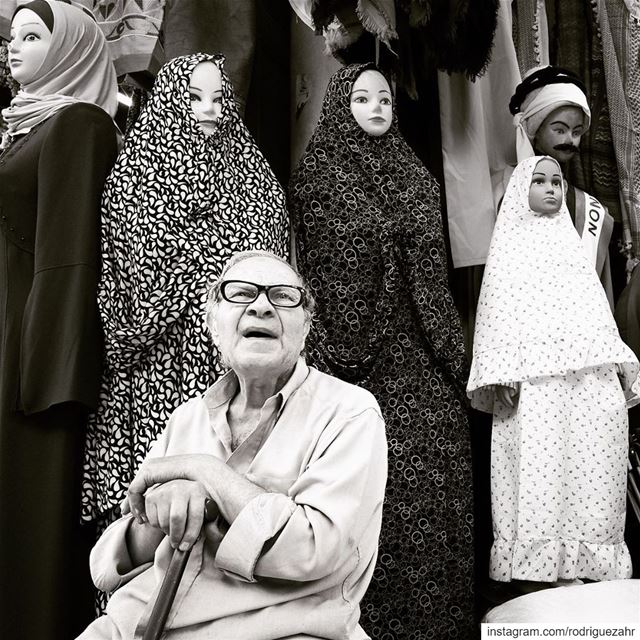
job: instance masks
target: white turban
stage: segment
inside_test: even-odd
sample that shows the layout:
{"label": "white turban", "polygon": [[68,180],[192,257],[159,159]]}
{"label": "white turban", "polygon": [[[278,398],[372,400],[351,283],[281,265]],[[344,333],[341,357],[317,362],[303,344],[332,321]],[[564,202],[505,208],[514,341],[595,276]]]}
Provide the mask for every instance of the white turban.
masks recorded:
{"label": "white turban", "polygon": [[574,84],[568,83],[558,83],[556,84],[549,84],[530,92],[522,103],[521,111],[514,116],[514,124],[516,131],[517,162],[521,162],[524,159],[535,155],[532,142],[539,128],[547,116],[556,109],[563,106],[575,106],[581,108],[585,115],[585,130],[590,127],[591,115],[586,96],[582,90]]}

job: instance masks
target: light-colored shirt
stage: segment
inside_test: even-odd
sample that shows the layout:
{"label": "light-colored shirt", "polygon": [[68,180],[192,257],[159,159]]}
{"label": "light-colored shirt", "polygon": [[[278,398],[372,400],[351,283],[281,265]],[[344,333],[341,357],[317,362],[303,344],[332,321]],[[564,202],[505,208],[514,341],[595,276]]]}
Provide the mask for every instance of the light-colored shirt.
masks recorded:
{"label": "light-colored shirt", "polygon": [[[365,640],[368,636],[359,625],[359,604],[371,579],[376,557],[387,472],[387,450],[383,420],[376,400],[369,392],[311,368],[300,359],[285,386],[265,402],[256,429],[233,451],[226,413],[239,385],[234,373],[226,374],[202,396],[191,400],[177,408],[149,456],[207,453],[217,457],[268,492],[252,498],[225,532],[211,525],[194,546],[166,625],[168,639],[215,638],[219,640],[273,640],[283,638],[319,638]],[[96,620],[79,638],[83,640],[141,638],[172,553],[168,538],[162,539],[152,564],[133,567],[124,537],[131,522],[130,515],[108,527],[91,554],[92,577],[98,589],[114,592],[103,617]]]}

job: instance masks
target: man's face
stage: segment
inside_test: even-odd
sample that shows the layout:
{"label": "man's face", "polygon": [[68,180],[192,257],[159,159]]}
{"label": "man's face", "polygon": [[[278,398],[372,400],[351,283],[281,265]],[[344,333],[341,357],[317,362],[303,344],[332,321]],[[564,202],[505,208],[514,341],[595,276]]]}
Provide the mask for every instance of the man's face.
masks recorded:
{"label": "man's face", "polygon": [[[289,373],[294,367],[304,345],[304,341],[309,330],[309,324],[302,305],[293,308],[277,307],[271,304],[265,292],[261,292],[255,301],[248,304],[237,304],[221,299],[214,308],[211,323],[212,334],[223,356],[232,369],[240,376],[256,378],[256,374],[265,379],[276,379]],[[255,257],[243,260],[229,269],[224,279],[246,281],[261,285],[271,285],[280,284],[300,286],[299,278],[287,265],[269,257]]]}
{"label": "man's face", "polygon": [[540,155],[549,155],[562,164],[572,159],[579,150],[581,138],[585,131],[584,124],[584,112],[578,106],[562,106],[551,112],[544,121],[536,133],[534,140],[534,147]]}

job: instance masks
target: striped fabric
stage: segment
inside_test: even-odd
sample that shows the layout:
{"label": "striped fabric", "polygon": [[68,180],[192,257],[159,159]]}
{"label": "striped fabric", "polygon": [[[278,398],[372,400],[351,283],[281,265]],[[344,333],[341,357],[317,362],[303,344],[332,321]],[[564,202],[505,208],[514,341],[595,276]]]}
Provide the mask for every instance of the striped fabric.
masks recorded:
{"label": "striped fabric", "polygon": [[640,67],[638,63],[640,55],[640,4],[635,0],[592,0],[595,6],[602,39],[603,50],[611,54],[604,56],[604,66],[614,148],[618,168],[625,247],[629,257],[640,259]]}

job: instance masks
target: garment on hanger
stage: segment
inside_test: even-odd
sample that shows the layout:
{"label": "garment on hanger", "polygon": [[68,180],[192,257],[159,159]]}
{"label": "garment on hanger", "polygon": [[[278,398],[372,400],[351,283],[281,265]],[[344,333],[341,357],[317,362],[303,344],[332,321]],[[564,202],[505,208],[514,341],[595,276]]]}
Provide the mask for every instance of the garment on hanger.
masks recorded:
{"label": "garment on hanger", "polygon": [[627,3],[622,0],[608,2],[597,0],[597,19],[602,39],[602,49],[613,53],[604,57],[604,68],[607,98],[614,146],[619,176],[619,182],[625,250],[629,257],[640,258],[640,203],[637,198],[640,191],[640,89],[640,22],[637,8],[635,14],[630,11]]}
{"label": "garment on hanger", "polygon": [[492,179],[502,173],[507,165],[515,163],[515,136],[508,108],[509,100],[520,80],[517,61],[511,33],[511,12],[509,0],[501,0],[498,21],[491,60],[484,75],[473,82],[461,74],[438,73],[438,85],[440,101],[440,121],[450,243],[454,267],[465,267],[484,264],[489,246],[497,209],[492,190]]}

